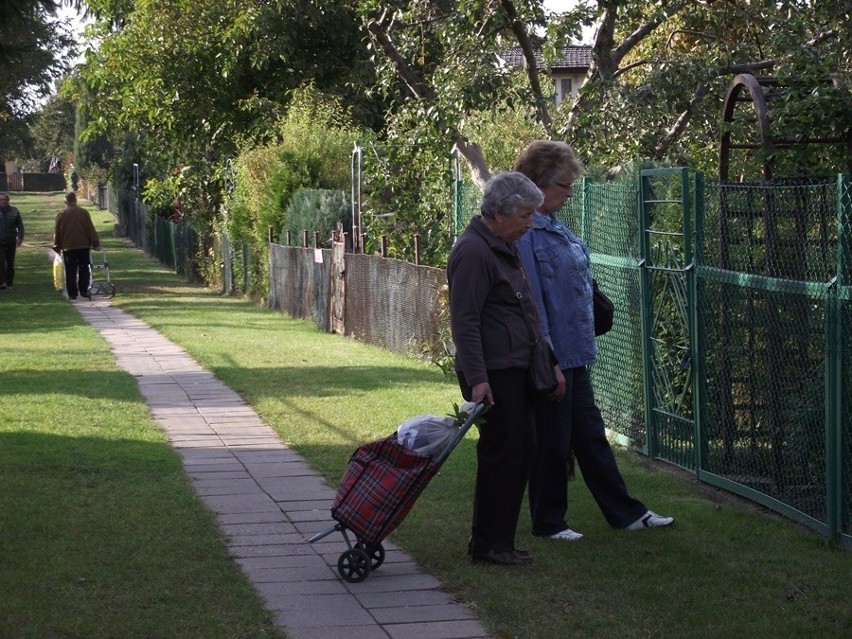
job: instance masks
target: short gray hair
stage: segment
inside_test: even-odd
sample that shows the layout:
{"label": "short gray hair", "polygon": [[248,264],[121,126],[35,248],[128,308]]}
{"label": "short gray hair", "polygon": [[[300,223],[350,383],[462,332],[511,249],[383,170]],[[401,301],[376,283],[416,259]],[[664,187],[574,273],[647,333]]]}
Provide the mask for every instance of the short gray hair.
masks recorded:
{"label": "short gray hair", "polygon": [[511,217],[520,209],[536,209],[542,204],[544,197],[539,188],[526,176],[519,172],[504,172],[496,175],[489,180],[485,186],[480,210],[483,217],[493,219],[498,212]]}

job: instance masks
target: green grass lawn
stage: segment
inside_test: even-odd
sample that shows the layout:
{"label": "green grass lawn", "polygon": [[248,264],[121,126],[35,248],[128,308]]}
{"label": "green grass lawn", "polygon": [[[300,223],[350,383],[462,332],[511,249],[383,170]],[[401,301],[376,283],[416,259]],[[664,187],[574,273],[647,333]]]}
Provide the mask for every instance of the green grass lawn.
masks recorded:
{"label": "green grass lawn", "polygon": [[[117,369],[105,343],[53,289],[48,251],[51,223],[61,198],[12,194],[28,225],[28,241],[19,251],[17,286],[0,297],[0,637],[274,637],[268,615],[229,557],[213,519],[192,494],[178,460],[147,413],[133,378]],[[616,454],[630,490],[656,510],[677,517],[674,528],[631,533],[609,529],[580,478],[570,486],[570,523],[587,536],[577,543],[532,539],[524,511],[517,538],[537,559],[530,567],[471,566],[466,554],[475,461],[475,433],[470,433],[450,457],[392,537],[486,623],[496,637],[530,639],[619,637],[736,638],[852,637],[852,554],[832,548],[825,540],[785,520],[701,487],[691,476],[621,449]],[[406,418],[422,413],[447,414],[460,399],[457,386],[434,367],[338,336],[323,334],[309,324],[188,284],[109,233],[114,222],[108,212],[95,212],[118,293],[112,302],[155,327],[244,397],[271,426],[333,484],[338,481],[350,454],[361,443],[389,434]]]}

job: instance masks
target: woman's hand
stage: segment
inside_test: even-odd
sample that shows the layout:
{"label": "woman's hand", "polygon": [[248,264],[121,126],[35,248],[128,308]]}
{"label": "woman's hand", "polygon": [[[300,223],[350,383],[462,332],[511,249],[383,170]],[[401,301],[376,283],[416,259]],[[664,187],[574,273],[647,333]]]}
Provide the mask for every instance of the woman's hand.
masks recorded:
{"label": "woman's hand", "polygon": [[[483,382],[473,386],[471,390],[471,401],[478,404],[483,402],[489,406],[493,406],[494,402],[491,388],[489,382]],[[564,393],[564,377],[563,379],[563,395]]]}
{"label": "woman's hand", "polygon": [[557,380],[557,386],[548,397],[550,400],[559,401],[564,397],[566,390],[566,382],[563,374],[559,366],[555,364],[554,368]]}

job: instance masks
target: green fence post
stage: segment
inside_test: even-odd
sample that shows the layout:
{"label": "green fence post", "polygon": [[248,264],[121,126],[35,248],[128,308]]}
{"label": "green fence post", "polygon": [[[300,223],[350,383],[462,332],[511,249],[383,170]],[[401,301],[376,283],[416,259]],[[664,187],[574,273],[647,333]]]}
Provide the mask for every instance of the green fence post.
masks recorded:
{"label": "green fence post", "polygon": [[842,326],[843,304],[849,304],[849,284],[847,276],[850,263],[849,251],[852,240],[849,216],[852,209],[849,190],[850,184],[848,175],[840,174],[837,178],[836,212],[838,235],[838,251],[836,276],[828,286],[826,302],[826,514],[827,532],[830,538],[838,539],[842,529],[844,485],[849,483],[848,473],[844,473],[842,453],[844,440],[843,404],[849,400],[844,397],[843,389],[845,348]]}
{"label": "green fence post", "polygon": [[703,323],[699,314],[701,293],[697,268],[704,263],[703,249],[705,192],[704,187],[704,175],[696,171],[694,178],[694,210],[695,214],[694,247],[692,266],[687,275],[689,292],[690,334],[690,346],[693,380],[693,403],[695,443],[695,467],[696,477],[700,480],[704,462],[707,455],[707,443],[704,428],[704,418],[706,414],[705,391],[706,376],[703,331]]}
{"label": "green fence post", "polygon": [[641,332],[644,390],[646,446],[648,456],[653,459],[657,453],[657,443],[654,410],[656,405],[653,384],[654,375],[652,357],[653,311],[651,305],[651,273],[649,269],[652,263],[649,234],[650,219],[645,204],[647,191],[649,187],[649,178],[640,173],[638,194],[639,228],[640,233],[639,250],[639,268]]}

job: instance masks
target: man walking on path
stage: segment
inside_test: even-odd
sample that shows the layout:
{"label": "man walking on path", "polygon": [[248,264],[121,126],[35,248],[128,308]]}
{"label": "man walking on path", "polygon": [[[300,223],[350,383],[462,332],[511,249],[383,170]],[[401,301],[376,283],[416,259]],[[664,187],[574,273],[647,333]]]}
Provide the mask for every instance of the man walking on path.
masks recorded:
{"label": "man walking on path", "polygon": [[11,205],[8,193],[2,192],[0,196],[0,289],[12,288],[15,271],[14,267],[16,250],[22,244],[24,237],[24,225],[19,210]]}
{"label": "man walking on path", "polygon": [[100,249],[100,240],[88,211],[78,205],[75,192],[70,192],[65,195],[66,208],[56,216],[54,235],[53,250],[62,254],[65,268],[66,288],[70,300],[75,300],[79,294],[89,298],[88,290],[90,282],[90,251],[93,247],[96,251]]}

